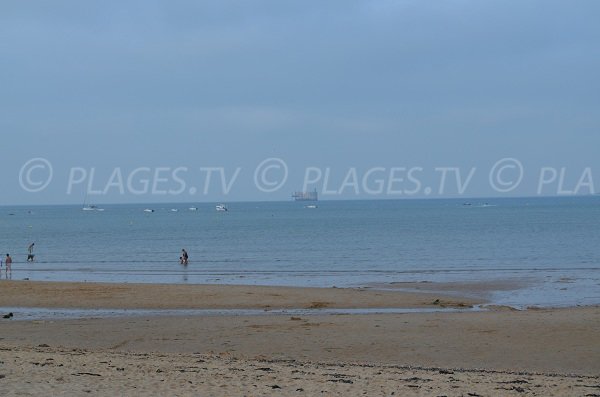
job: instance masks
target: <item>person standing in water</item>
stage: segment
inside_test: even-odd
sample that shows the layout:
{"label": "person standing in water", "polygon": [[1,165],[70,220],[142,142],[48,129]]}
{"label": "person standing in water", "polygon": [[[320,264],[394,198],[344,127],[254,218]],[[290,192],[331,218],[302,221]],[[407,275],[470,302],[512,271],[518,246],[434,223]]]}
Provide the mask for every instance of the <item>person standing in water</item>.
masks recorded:
{"label": "person standing in water", "polygon": [[12,259],[8,253],[7,252],[5,260],[6,272],[6,276],[8,279],[9,272],[12,276],[12,271],[11,267],[12,263]]}
{"label": "person standing in water", "polygon": [[29,262],[34,260],[33,248],[34,248],[35,243],[31,243],[28,248],[28,254],[27,261]]}
{"label": "person standing in water", "polygon": [[182,249],[182,254],[180,260],[181,258],[181,264],[186,265],[188,264],[188,254],[186,250],[184,249]]}

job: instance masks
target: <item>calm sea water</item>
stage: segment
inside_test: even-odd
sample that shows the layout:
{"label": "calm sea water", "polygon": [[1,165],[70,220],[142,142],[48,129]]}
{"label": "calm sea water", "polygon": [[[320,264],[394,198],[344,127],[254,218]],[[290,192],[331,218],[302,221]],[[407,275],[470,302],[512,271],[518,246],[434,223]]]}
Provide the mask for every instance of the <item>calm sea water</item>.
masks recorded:
{"label": "calm sea water", "polygon": [[[83,211],[80,206],[0,207],[0,251],[11,253],[14,260],[12,279],[121,282],[252,284],[308,286],[351,286],[409,281],[479,281],[518,280],[527,283],[523,289],[494,292],[493,301],[506,304],[572,305],[600,303],[600,196],[580,198],[545,198],[472,200],[470,206],[455,200],[320,201],[317,209],[304,208],[305,202],[231,203],[227,213],[215,212],[214,204],[106,205],[103,212]],[[35,241],[36,262],[26,263],[27,246]],[[178,260],[182,247],[190,253],[190,264],[182,267]],[[143,208],[154,208],[154,213],[143,212]],[[197,211],[188,210],[191,205],[199,207]]]}

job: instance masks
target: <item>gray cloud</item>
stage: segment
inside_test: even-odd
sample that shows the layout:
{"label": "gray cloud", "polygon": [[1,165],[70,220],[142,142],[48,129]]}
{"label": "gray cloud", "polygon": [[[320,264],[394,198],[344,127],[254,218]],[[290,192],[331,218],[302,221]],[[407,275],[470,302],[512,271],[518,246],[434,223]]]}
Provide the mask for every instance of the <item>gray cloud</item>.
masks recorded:
{"label": "gray cloud", "polygon": [[[432,165],[445,162],[482,164],[501,154],[517,155],[532,163],[557,162],[599,165],[592,147],[598,147],[599,105],[600,31],[596,22],[600,3],[593,1],[460,1],[430,2],[406,1],[260,2],[135,1],[116,3],[67,1],[47,2],[4,1],[0,6],[0,121],[6,158],[11,165],[0,171],[1,178],[13,184],[18,167],[33,154],[54,158],[65,168],[83,161],[113,167],[119,163],[220,161],[227,166],[273,154],[286,156],[299,167],[307,160],[339,166],[407,161]],[[25,200],[58,202],[68,200],[56,191],[53,196],[27,196],[14,185],[5,203]],[[240,191],[237,199],[255,198],[251,192]]]}

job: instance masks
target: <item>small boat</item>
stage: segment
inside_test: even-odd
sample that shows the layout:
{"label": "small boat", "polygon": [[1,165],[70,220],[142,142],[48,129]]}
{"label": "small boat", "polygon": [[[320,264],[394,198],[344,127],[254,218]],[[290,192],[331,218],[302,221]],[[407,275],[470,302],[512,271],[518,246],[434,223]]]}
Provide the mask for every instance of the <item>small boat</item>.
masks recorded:
{"label": "small boat", "polygon": [[154,211],[154,209],[149,209],[147,208],[143,210],[144,212],[153,213]]}
{"label": "small boat", "polygon": [[85,211],[104,211],[104,209],[99,208],[95,205],[91,204],[89,204],[87,200],[88,199],[87,192],[85,197],[82,210]]}
{"label": "small boat", "polygon": [[81,209],[84,211],[96,211],[101,212],[105,210],[103,208],[99,208],[95,205],[83,205],[85,206]]}
{"label": "small boat", "polygon": [[311,209],[315,209],[319,207],[316,205],[307,205],[303,208]]}
{"label": "small boat", "polygon": [[178,212],[178,209],[172,208],[174,209],[169,210],[172,212]]}
{"label": "small boat", "polygon": [[219,204],[215,206],[216,211],[220,212],[224,212],[228,211],[228,208],[223,204]]}
{"label": "small boat", "polygon": [[196,207],[191,207],[190,206],[189,211],[196,211],[199,209]]}

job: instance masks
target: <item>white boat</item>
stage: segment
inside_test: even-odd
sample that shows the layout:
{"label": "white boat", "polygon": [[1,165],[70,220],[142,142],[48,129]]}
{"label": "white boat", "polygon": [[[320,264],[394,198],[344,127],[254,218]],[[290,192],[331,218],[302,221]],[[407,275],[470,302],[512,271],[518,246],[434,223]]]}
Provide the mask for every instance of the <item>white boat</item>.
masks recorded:
{"label": "white boat", "polygon": [[228,211],[227,207],[223,204],[219,204],[215,206],[216,211],[223,212],[224,212]]}
{"label": "white boat", "polygon": [[144,212],[153,213],[154,211],[154,209],[149,209],[147,208],[143,210]]}
{"label": "white boat", "polygon": [[189,211],[196,211],[199,209],[196,207],[191,207],[190,206]]}
{"label": "white boat", "polygon": [[95,205],[89,204],[87,201],[87,194],[86,194],[83,205],[82,210],[85,211],[105,211],[103,210],[105,209],[99,208]]}
{"label": "white boat", "polygon": [[172,212],[178,212],[178,209],[172,208],[174,209],[169,210]]}
{"label": "white boat", "polygon": [[303,208],[311,209],[315,209],[319,207],[316,205],[307,205]]}
{"label": "white boat", "polygon": [[85,206],[81,209],[84,211],[96,211],[101,212],[105,210],[103,208],[99,208],[95,205],[83,205]]}

